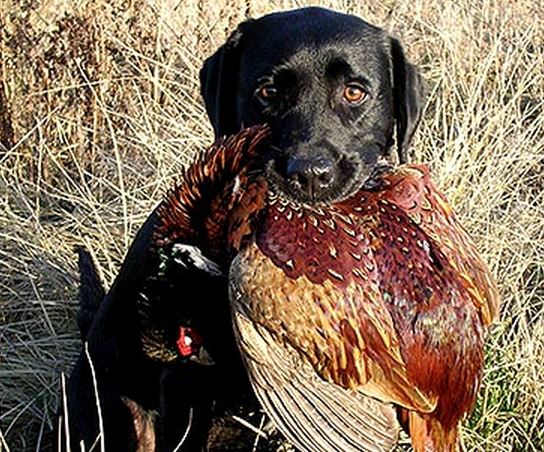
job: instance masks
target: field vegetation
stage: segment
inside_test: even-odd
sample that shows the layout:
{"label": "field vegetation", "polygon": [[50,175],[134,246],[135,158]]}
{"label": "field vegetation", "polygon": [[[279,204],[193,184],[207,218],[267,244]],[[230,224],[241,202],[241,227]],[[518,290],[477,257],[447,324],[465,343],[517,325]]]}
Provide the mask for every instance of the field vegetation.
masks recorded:
{"label": "field vegetation", "polygon": [[[177,0],[74,1],[66,0],[1,0],[0,5],[0,448],[11,452],[48,450],[59,399],[59,375],[69,372],[80,347],[75,321],[78,285],[74,245],[85,245],[95,257],[105,285],[109,286],[138,227],[197,150],[212,142],[212,134],[198,91],[198,71],[204,58],[216,49],[240,21],[275,10],[304,6],[307,1]],[[468,451],[543,451],[544,443],[544,5],[535,0],[367,0],[311,2],[359,15],[400,37],[411,60],[417,64],[427,81],[428,104],[412,150],[413,161],[430,163],[436,180],[477,242],[498,281],[502,298],[501,317],[489,335],[485,376],[475,412],[465,423],[462,438]]]}

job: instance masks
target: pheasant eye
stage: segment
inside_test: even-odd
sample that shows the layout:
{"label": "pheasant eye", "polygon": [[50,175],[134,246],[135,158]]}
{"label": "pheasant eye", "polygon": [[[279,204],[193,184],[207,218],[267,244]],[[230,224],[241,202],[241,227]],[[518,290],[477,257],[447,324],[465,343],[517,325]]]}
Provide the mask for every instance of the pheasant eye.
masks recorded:
{"label": "pheasant eye", "polygon": [[343,96],[344,100],[353,106],[357,106],[361,104],[367,97],[367,93],[363,87],[359,84],[355,83],[351,83],[344,86]]}
{"label": "pheasant eye", "polygon": [[266,104],[270,103],[274,99],[278,96],[278,89],[273,83],[269,83],[262,86],[257,89],[256,94],[260,101]]}

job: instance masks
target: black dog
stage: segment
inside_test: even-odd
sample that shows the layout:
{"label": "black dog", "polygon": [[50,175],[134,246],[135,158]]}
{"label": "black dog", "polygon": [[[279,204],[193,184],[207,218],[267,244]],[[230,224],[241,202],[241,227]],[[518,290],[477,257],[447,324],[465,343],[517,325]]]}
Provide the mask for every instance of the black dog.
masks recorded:
{"label": "black dog", "polygon": [[307,202],[327,202],[347,197],[359,188],[381,159],[389,157],[393,142],[395,128],[399,162],[407,161],[407,148],[420,118],[423,105],[422,82],[414,67],[407,62],[400,43],[388,34],[356,17],[318,8],[306,8],[288,12],[271,14],[260,19],[242,23],[225,44],[206,63],[201,73],[202,92],[216,136],[234,133],[244,126],[267,123],[272,127],[275,145],[264,163],[268,181],[288,195]]}
{"label": "black dog", "polygon": [[[202,94],[217,137],[234,133],[244,126],[268,123],[272,129],[273,145],[259,164],[271,184],[289,196],[308,203],[328,202],[344,198],[356,191],[383,160],[388,159],[395,144],[400,162],[407,160],[407,148],[421,115],[423,101],[420,76],[406,60],[399,42],[381,30],[355,17],[318,8],[307,8],[289,12],[273,14],[241,24],[228,40],[205,64],[201,72]],[[68,384],[69,426],[72,450],[80,450],[78,444],[83,441],[88,451],[102,430],[107,451],[172,451],[182,441],[181,450],[199,450],[209,447],[218,450],[251,450],[252,443],[244,443],[243,426],[228,423],[228,413],[249,413],[257,408],[232,336],[226,278],[201,271],[186,263],[180,266],[168,260],[159,262],[149,251],[157,215],[154,211],[142,227],[128,253],[115,283],[99,305],[89,328],[83,320],[82,330],[94,368],[95,379],[86,352],[82,353]],[[166,342],[175,341],[179,325],[189,325],[199,330],[210,360],[190,360],[175,356]],[[170,331],[156,350],[145,349],[141,329],[143,304],[146,308],[146,322],[154,322],[158,330]],[[96,284],[92,269],[82,259],[82,283]],[[87,298],[102,291],[82,287],[82,302],[91,307],[97,303]],[[96,408],[94,379],[101,407],[101,422]],[[260,443],[272,451],[275,441]],[[213,435],[216,446],[209,443]]]}

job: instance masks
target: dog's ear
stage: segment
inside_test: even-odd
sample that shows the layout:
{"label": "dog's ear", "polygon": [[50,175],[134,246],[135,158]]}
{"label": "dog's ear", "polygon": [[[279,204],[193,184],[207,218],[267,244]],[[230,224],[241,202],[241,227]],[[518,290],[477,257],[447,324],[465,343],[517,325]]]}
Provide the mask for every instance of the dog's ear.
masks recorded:
{"label": "dog's ear", "polygon": [[398,40],[391,36],[391,56],[393,84],[393,98],[396,121],[396,134],[398,158],[400,163],[406,163],[408,160],[408,147],[422,115],[423,108],[425,103],[424,98],[424,83],[422,78],[415,67],[406,60],[402,46]]}
{"label": "dog's ear", "polygon": [[236,102],[236,95],[239,70],[240,49],[242,44],[243,31],[250,21],[246,21],[238,26],[223,45],[211,56],[205,61],[200,73],[201,94],[203,98],[208,116],[213,126],[216,138],[237,132],[240,127],[237,123]]}

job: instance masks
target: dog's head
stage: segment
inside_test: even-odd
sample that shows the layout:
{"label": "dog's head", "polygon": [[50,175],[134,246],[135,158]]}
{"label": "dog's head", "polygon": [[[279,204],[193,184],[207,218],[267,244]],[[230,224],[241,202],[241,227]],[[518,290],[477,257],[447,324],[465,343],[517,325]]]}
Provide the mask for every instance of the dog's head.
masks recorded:
{"label": "dog's head", "polygon": [[223,46],[206,61],[201,73],[202,95],[217,137],[237,132],[242,127],[263,123],[269,124],[273,133],[273,146],[260,164],[273,188],[301,202],[314,203],[337,201],[347,197],[357,191],[380,162],[389,158],[395,141],[399,162],[407,161],[407,148],[420,118],[423,105],[422,81],[415,69],[406,59],[400,43],[385,32],[356,17],[319,8],[306,8],[292,11],[272,14],[242,23]]}

